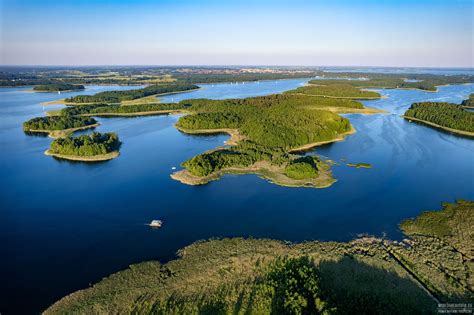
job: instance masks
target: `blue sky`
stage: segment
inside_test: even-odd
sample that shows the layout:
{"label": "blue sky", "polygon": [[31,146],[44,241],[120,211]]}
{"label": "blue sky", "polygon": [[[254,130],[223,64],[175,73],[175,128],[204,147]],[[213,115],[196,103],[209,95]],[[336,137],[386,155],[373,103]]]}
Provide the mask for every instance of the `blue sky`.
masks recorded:
{"label": "blue sky", "polygon": [[420,66],[443,67],[473,67],[473,2],[451,0],[437,1],[329,0],[298,1],[235,1],[231,0],[211,1],[130,1],[97,1],[0,0],[0,64],[89,65],[117,64],[150,65],[315,65],[338,66]]}

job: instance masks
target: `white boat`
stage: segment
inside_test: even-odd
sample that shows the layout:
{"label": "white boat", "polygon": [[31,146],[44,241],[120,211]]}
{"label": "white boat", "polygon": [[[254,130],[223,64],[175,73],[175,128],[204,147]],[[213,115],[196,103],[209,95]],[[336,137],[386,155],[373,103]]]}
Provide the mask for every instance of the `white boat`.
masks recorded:
{"label": "white boat", "polygon": [[176,167],[174,166],[170,169],[175,170],[176,170]]}
{"label": "white boat", "polygon": [[150,227],[161,227],[163,223],[161,220],[152,220],[149,224]]}

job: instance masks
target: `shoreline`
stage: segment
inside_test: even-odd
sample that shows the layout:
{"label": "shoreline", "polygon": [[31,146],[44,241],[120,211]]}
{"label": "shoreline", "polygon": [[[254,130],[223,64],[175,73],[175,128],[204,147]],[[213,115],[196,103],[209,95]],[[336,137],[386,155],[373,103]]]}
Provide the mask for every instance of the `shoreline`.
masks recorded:
{"label": "shoreline", "polygon": [[245,139],[245,136],[241,134],[240,133],[238,129],[225,128],[215,129],[201,129],[193,130],[187,129],[180,127],[175,124],[174,126],[177,130],[186,134],[192,134],[196,135],[201,134],[223,134],[223,133],[227,134],[231,137],[223,143],[232,146],[234,146],[238,144],[238,142]]}
{"label": "shoreline", "polygon": [[76,132],[74,131],[84,130],[97,127],[101,125],[98,123],[94,124],[80,127],[64,129],[62,130],[28,130],[24,132],[39,133],[48,133],[48,136],[54,139],[66,136],[71,133]]}
{"label": "shoreline", "polygon": [[107,161],[115,158],[119,156],[120,154],[118,150],[117,151],[113,151],[106,154],[91,156],[84,156],[66,155],[54,153],[52,153],[49,149],[44,152],[45,155],[50,156],[61,159],[73,161],[88,162],[94,162]]}
{"label": "shoreline", "polygon": [[81,114],[76,116],[89,117],[118,117],[122,116],[129,117],[133,117],[159,115],[166,115],[170,114],[172,115],[177,114],[181,114],[186,113],[185,111],[181,110],[161,110],[157,111],[138,112],[128,113],[95,113]]}
{"label": "shoreline", "polygon": [[442,126],[431,122],[411,117],[403,115],[402,116],[403,118],[410,121],[414,121],[419,123],[440,129],[456,135],[461,136],[472,138],[474,138],[474,132],[464,131]]}
{"label": "shoreline", "polygon": [[300,180],[287,177],[284,173],[284,167],[275,166],[266,161],[259,161],[248,167],[231,167],[219,170],[207,176],[200,177],[192,174],[187,170],[185,169],[170,174],[171,178],[185,184],[194,186],[199,185],[203,185],[220,178],[225,175],[241,175],[254,174],[269,182],[280,186],[289,187],[323,188],[329,187],[337,181],[337,180],[333,178],[329,163],[324,163],[325,167],[319,170],[317,176],[313,178],[303,179]]}
{"label": "shoreline", "polygon": [[346,137],[352,134],[356,133],[356,129],[351,125],[351,129],[348,131],[344,133],[337,135],[334,139],[330,140],[316,142],[303,145],[292,149],[287,152],[291,153],[295,153],[304,152],[312,149],[315,147],[335,142],[339,142],[345,140]]}

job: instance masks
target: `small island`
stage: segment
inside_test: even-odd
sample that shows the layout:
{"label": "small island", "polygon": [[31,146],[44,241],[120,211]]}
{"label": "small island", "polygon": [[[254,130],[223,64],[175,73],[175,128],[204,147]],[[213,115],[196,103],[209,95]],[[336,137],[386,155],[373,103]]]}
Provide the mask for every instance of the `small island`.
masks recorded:
{"label": "small island", "polygon": [[94,132],[89,135],[83,135],[76,137],[69,136],[62,138],[55,139],[51,144],[49,149],[44,153],[47,155],[53,156],[57,158],[76,161],[91,162],[103,161],[110,160],[120,155],[118,150],[121,144],[116,133],[100,133]]}
{"label": "small island", "polygon": [[99,124],[94,118],[90,117],[61,116],[48,116],[46,117],[37,117],[23,123],[23,129],[27,134],[46,133],[50,136],[54,138],[63,137],[75,131],[97,127]]}
{"label": "small island", "polygon": [[405,113],[403,117],[409,121],[413,121],[432,127],[447,131],[456,135],[474,137],[474,113],[467,110],[461,105],[443,102],[423,102],[412,104],[410,108]]}
{"label": "small island", "polygon": [[74,84],[48,84],[46,85],[37,85],[33,87],[33,91],[38,92],[58,92],[73,91],[84,90],[85,89],[84,85]]}
{"label": "small island", "polygon": [[372,165],[368,163],[347,163],[347,166],[357,168],[372,168]]}
{"label": "small island", "polygon": [[474,93],[471,93],[468,99],[462,101],[461,106],[468,109],[474,109]]}
{"label": "small island", "polygon": [[401,229],[407,237],[401,241],[393,241],[383,238],[365,237],[346,242],[311,241],[293,244],[276,240],[232,238],[199,241],[178,251],[178,258],[165,264],[155,261],[142,262],[105,278],[91,287],[71,294],[58,301],[46,310],[45,314],[91,313],[116,314],[140,313],[179,314],[217,313],[224,314],[435,314],[439,303],[462,303],[472,300],[473,248],[474,202],[461,200],[451,204],[443,204],[443,210],[426,212],[401,223]]}

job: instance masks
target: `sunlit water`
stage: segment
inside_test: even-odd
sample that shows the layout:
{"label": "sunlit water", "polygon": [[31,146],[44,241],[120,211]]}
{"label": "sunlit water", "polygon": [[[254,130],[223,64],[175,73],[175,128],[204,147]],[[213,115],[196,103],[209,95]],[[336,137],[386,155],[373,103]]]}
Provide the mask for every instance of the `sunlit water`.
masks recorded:
{"label": "sunlit water", "polygon": [[[215,237],[262,237],[293,241],[316,240],[346,241],[365,233],[397,239],[402,237],[397,224],[405,218],[415,216],[423,210],[439,208],[441,202],[459,198],[474,199],[474,140],[458,137],[403,120],[400,116],[411,103],[424,100],[459,102],[473,92],[473,85],[441,86],[438,93],[409,90],[379,90],[389,98],[364,102],[368,106],[383,109],[389,113],[378,115],[347,115],[358,131],[344,141],[318,148],[316,153],[339,162],[333,169],[337,182],[328,189],[294,188],[279,187],[253,175],[229,175],[203,186],[187,186],[170,179],[171,169],[190,157],[220,145],[227,139],[227,135],[193,136],[182,134],[173,127],[178,116],[166,116],[131,118],[99,118],[99,132],[115,131],[123,142],[120,157],[109,162],[90,164],[60,161],[43,154],[51,141],[49,137],[27,136],[21,130],[21,122],[44,113],[40,103],[78,94],[91,94],[100,90],[127,89],[131,87],[95,87],[79,93],[26,93],[27,88],[0,88],[0,184],[0,245],[2,256],[0,270],[2,282],[0,312],[40,311],[60,297],[97,281],[113,272],[126,268],[129,264],[151,259],[168,260],[173,258],[176,250],[197,240]],[[285,80],[240,84],[211,84],[198,91],[161,97],[162,101],[177,101],[187,98],[213,98],[244,97],[279,92],[303,85],[306,80]],[[347,167],[341,159],[350,162],[372,163],[373,169],[358,169]],[[144,224],[154,219],[163,219],[164,227],[155,231]]]}

